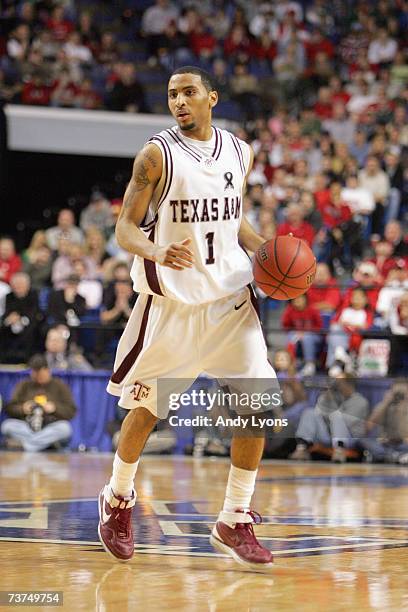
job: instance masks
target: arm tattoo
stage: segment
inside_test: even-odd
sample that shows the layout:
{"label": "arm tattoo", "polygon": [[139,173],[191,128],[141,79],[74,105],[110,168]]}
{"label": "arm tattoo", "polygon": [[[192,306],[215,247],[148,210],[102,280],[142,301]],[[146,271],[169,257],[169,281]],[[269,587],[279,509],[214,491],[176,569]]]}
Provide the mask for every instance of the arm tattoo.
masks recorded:
{"label": "arm tattoo", "polygon": [[150,180],[148,176],[148,170],[144,161],[141,161],[138,165],[133,176],[133,180],[136,186],[136,191],[141,191],[150,184]]}
{"label": "arm tattoo", "polygon": [[125,208],[129,208],[132,205],[133,199],[136,193],[144,190],[151,182],[151,181],[148,175],[148,163],[155,168],[157,165],[157,161],[148,153],[144,153],[143,158],[137,165],[134,171],[132,179],[129,185],[129,190],[124,200],[124,204]]}

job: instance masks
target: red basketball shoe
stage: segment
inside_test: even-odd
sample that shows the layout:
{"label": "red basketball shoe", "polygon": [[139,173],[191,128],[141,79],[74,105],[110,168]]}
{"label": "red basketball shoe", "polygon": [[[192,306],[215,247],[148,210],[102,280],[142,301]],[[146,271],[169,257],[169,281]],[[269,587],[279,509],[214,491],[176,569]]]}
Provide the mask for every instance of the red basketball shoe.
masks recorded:
{"label": "red basketball shoe", "polygon": [[[273,568],[273,557],[272,553],[258,542],[253,529],[253,524],[261,523],[262,519],[260,515],[253,511],[243,512],[245,511],[228,512],[222,511],[219,516],[220,519],[213,528],[210,538],[210,543],[218,550],[230,556],[242,565],[252,569],[260,570]],[[234,520],[235,526],[231,527],[222,521],[222,519],[230,521]]]}
{"label": "red basketball shoe", "polygon": [[114,494],[109,485],[106,485],[99,494],[99,515],[100,519],[98,527],[99,538],[106,552],[120,561],[125,562],[131,559],[134,553],[134,544],[131,517],[136,498],[134,491],[131,498],[125,498]]}

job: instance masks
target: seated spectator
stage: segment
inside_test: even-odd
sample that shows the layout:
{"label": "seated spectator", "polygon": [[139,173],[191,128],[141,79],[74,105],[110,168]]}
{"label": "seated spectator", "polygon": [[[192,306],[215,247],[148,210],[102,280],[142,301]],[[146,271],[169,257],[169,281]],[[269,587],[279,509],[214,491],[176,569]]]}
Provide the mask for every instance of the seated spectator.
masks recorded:
{"label": "seated spectator", "polygon": [[64,108],[70,108],[75,106],[76,97],[78,92],[78,85],[72,80],[70,72],[66,69],[61,71],[61,72],[57,80],[51,96],[51,102],[52,106]]}
{"label": "seated spectator", "polygon": [[277,54],[277,49],[276,44],[273,39],[268,33],[264,31],[257,39],[257,43],[255,49],[255,55],[259,61],[266,62],[270,69],[270,71],[272,67],[272,63],[275,58]]}
{"label": "seated spectator", "polygon": [[197,59],[213,59],[217,44],[217,40],[201,18],[195,28],[189,35],[188,40],[187,48],[190,48]]}
{"label": "seated spectator", "polygon": [[[301,128],[303,136],[302,141],[302,158],[306,160],[310,173],[313,178],[313,187],[315,187],[315,177],[321,170],[322,154],[320,148],[316,145],[318,144],[314,133],[305,133],[307,132],[313,130],[303,123]],[[312,113],[314,111],[307,111]]]}
{"label": "seated spectator", "polygon": [[396,261],[396,266],[388,272],[384,285],[379,293],[376,307],[376,311],[387,321],[393,304],[398,302],[401,297],[408,291],[408,260],[400,259]]}
{"label": "seated spectator", "polygon": [[363,130],[357,129],[354,134],[353,141],[349,147],[349,151],[350,155],[356,159],[358,163],[358,167],[361,168],[365,165],[369,152],[370,147],[367,141],[367,137]]}
{"label": "seated spectator", "polygon": [[345,204],[341,197],[341,184],[336,181],[331,184],[329,200],[325,202],[322,199],[318,207],[321,213],[324,227],[317,234],[313,249],[319,262],[323,262],[330,263],[331,268],[336,271],[336,275],[342,275],[345,269],[351,269],[355,260],[361,257],[362,247],[360,224],[355,220],[353,220],[350,208]]}
{"label": "seated spectator", "polygon": [[390,185],[388,176],[381,168],[376,156],[368,155],[364,169],[360,171],[358,179],[359,186],[370,192],[375,202],[375,209],[372,215],[372,233],[382,234],[384,219],[384,212],[390,190]]}
{"label": "seated spectator", "polygon": [[289,103],[290,97],[298,93],[299,81],[303,68],[303,67],[298,55],[296,45],[289,44],[283,52],[278,55],[273,61],[273,70],[277,83],[278,88],[277,91],[280,101],[284,103]]}
{"label": "seated spectator", "polygon": [[213,73],[220,102],[224,102],[230,100],[229,80],[228,71],[228,67],[227,62],[223,59],[217,58],[213,61],[212,68],[212,73]]}
{"label": "seated spectator", "polygon": [[48,246],[42,246],[30,253],[30,261],[23,263],[23,269],[29,276],[31,280],[31,285],[34,290],[38,291],[43,288],[50,285],[52,266],[52,253]]}
{"label": "seated spectator", "polygon": [[406,373],[406,367],[404,367],[404,357],[407,358],[408,354],[408,290],[398,298],[391,305],[388,317],[389,327],[392,334],[391,339],[391,352],[389,366],[389,371],[391,375],[397,375],[401,373]]}
{"label": "seated spectator", "polygon": [[332,112],[333,107],[331,97],[331,92],[329,87],[320,87],[318,91],[318,99],[314,105],[313,109],[318,118],[323,121],[329,119],[331,119],[333,110]]}
{"label": "seated spectator", "polygon": [[344,223],[348,222],[351,218],[351,211],[350,209],[341,198],[341,193],[342,187],[340,182],[336,181],[331,184],[327,200],[320,199],[317,206],[322,216],[323,224],[326,228],[331,229],[339,227]]}
{"label": "seated spectator", "polygon": [[62,381],[52,376],[45,359],[42,355],[34,355],[30,361],[29,366],[31,370],[30,379],[19,382],[15,389],[10,402],[4,407],[8,417],[1,423],[1,432],[5,436],[9,447],[14,447],[18,446],[26,451],[37,452],[53,446],[59,446],[68,442],[72,435],[72,428],[69,421],[73,418],[76,412],[76,407],[68,386]]}
{"label": "seated spectator", "polygon": [[307,293],[308,303],[319,311],[323,315],[330,315],[340,306],[341,300],[341,296],[337,281],[331,276],[329,266],[324,263],[318,263],[316,267],[316,274],[312,285]]}
{"label": "seated spectator", "polygon": [[37,293],[31,289],[30,280],[29,276],[23,272],[16,272],[10,280],[11,292],[6,295],[5,306],[5,311],[2,320],[0,334],[2,350],[2,359],[7,363],[19,363],[26,362],[33,352],[36,332],[41,318]]}
{"label": "seated spectator", "polygon": [[84,298],[86,302],[86,309],[97,309],[100,307],[102,300],[102,285],[100,281],[93,278],[89,278],[88,275],[86,264],[83,259],[75,259],[73,266],[73,274],[79,277],[78,290],[78,294]]}
{"label": "seated spectator", "polygon": [[243,63],[236,63],[234,67],[233,73],[229,81],[229,86],[231,98],[237,102],[241,108],[241,111],[244,117],[248,120],[255,118],[260,111],[258,82],[254,74],[251,74],[247,65]]}
{"label": "seated spectator", "polygon": [[392,244],[384,240],[380,240],[374,244],[374,256],[367,261],[373,263],[378,271],[382,282],[387,278],[389,272],[396,267],[397,258],[392,257],[393,252],[393,248]]}
{"label": "seated spectator", "polygon": [[368,415],[369,407],[368,401],[359,393],[355,391],[355,384],[352,376],[343,373],[336,377],[331,388],[321,394],[318,399],[315,408],[303,410],[296,433],[297,446],[290,458],[296,460],[307,460],[311,458],[310,449],[315,444],[321,444],[327,447],[333,447],[332,460],[338,462],[346,462],[346,454],[345,449],[355,447],[357,442],[362,439],[365,433],[365,422]]}
{"label": "seated spectator", "polygon": [[58,213],[57,225],[46,230],[46,234],[48,246],[54,251],[57,251],[58,245],[58,241],[63,238],[77,244],[81,244],[83,241],[83,235],[81,230],[75,226],[75,220],[73,212],[69,209],[63,209]]}
{"label": "seated spectator", "polygon": [[346,186],[341,191],[341,199],[350,209],[353,215],[370,215],[373,211],[375,207],[374,199],[372,193],[366,188],[359,186],[358,177],[355,175],[349,175],[346,182]]}
{"label": "seated spectator", "polygon": [[99,229],[106,236],[112,228],[113,224],[113,219],[111,205],[108,199],[99,190],[92,193],[88,206],[83,209],[80,216],[80,227],[84,233],[92,227]]}
{"label": "seated spectator", "polygon": [[307,57],[310,63],[313,63],[315,60],[317,55],[321,53],[325,53],[328,57],[332,58],[335,52],[335,48],[330,40],[324,37],[324,30],[316,27],[312,28],[309,39],[305,41],[305,46]]}
{"label": "seated spectator", "polygon": [[78,294],[78,287],[80,280],[77,275],[72,274],[65,280],[65,289],[53,290],[50,295],[48,309],[48,323],[52,325],[61,323],[66,325],[70,328],[75,328],[79,326],[81,317],[86,313],[86,302],[84,298]]}
{"label": "seated spectator", "polygon": [[105,292],[100,318],[102,325],[102,329],[98,331],[95,350],[96,356],[96,363],[100,364],[105,362],[107,357],[106,352],[109,352],[109,344],[118,339],[123,332],[123,328],[127,322],[131,314],[137,295],[133,292],[128,271],[127,274],[127,279],[113,281],[113,289]]}
{"label": "seated spectator", "polygon": [[113,111],[121,111],[135,113],[145,113],[149,112],[146,102],[144,88],[137,79],[136,72],[134,65],[130,63],[124,63],[121,67],[119,78],[114,85],[110,93],[107,103],[107,107]]}
{"label": "seated spectator", "polygon": [[360,332],[368,329],[372,326],[373,320],[373,312],[370,308],[365,292],[360,289],[353,289],[351,296],[350,306],[340,308],[333,319],[330,328],[330,332],[327,337],[327,357],[326,364],[330,369],[328,374],[334,376],[343,365],[351,366],[351,360],[349,355],[356,356],[358,352],[362,339]]}
{"label": "seated spectator", "polygon": [[115,283],[118,281],[130,282],[130,271],[129,267],[127,263],[122,261],[118,261],[113,265],[109,276],[105,280],[105,285],[103,295],[104,304],[106,300],[109,302],[114,301],[115,291]]}
{"label": "seated spectator", "polygon": [[224,42],[224,57],[235,57],[240,63],[248,61],[252,50],[251,40],[247,34],[245,25],[234,23]]}
{"label": "seated spectator", "polygon": [[59,42],[63,42],[67,39],[69,34],[73,31],[74,27],[70,20],[66,19],[64,7],[58,4],[53,10],[51,16],[46,23],[46,27],[52,34],[54,39]]}
{"label": "seated spectator", "polygon": [[60,44],[55,40],[49,30],[42,30],[38,34],[34,39],[32,46],[32,50],[40,52],[46,63],[51,62],[55,60],[58,54],[60,48]]}
{"label": "seated spectator", "polygon": [[408,237],[404,236],[402,230],[401,224],[398,221],[394,220],[387,223],[384,229],[384,239],[390,243],[393,247],[393,257],[408,257]]}
{"label": "seated spectator", "polygon": [[17,78],[6,74],[4,70],[3,71],[0,64],[0,100],[6,102],[10,103],[15,102],[18,94],[21,90],[21,84],[17,82]]}
{"label": "seated spectator", "polygon": [[310,191],[303,191],[300,196],[300,200],[299,203],[302,208],[303,213],[304,217],[304,221],[313,227],[315,233],[321,229],[322,225],[322,220],[321,213],[317,210],[316,205],[315,199],[313,195]]}
{"label": "seated spectator", "polygon": [[80,32],[83,43],[88,46],[92,49],[96,48],[99,40],[100,40],[100,33],[98,28],[94,22],[94,17],[91,12],[85,10],[80,13],[78,21],[78,31]]}
{"label": "seated spectator", "polygon": [[80,32],[74,31],[69,34],[67,38],[67,42],[62,46],[70,63],[74,63],[82,67],[89,67],[94,61],[93,57],[92,52],[89,47],[82,44]]}
{"label": "seated spectator", "polygon": [[115,62],[119,61],[120,55],[117,41],[113,32],[109,31],[102,32],[100,43],[96,46],[96,50],[95,54],[98,64],[109,67],[112,67]]}
{"label": "seated spectator", "polygon": [[394,58],[398,48],[397,42],[389,36],[389,33],[386,28],[379,28],[374,39],[372,40],[368,49],[368,62],[375,67],[382,65],[389,65]]}
{"label": "seated spectator", "polygon": [[372,106],[377,102],[377,94],[371,93],[369,84],[365,78],[361,78],[357,85],[357,87],[353,93],[351,98],[347,104],[346,108],[350,113],[361,117],[366,112],[370,109],[368,108]]}
{"label": "seated spectator", "polygon": [[91,226],[86,232],[84,248],[85,256],[91,260],[98,270],[99,275],[102,275],[103,271],[103,265],[110,256],[105,247],[106,243],[103,233],[95,227]]}
{"label": "seated spectator", "polygon": [[346,91],[344,87],[341,79],[335,74],[330,80],[329,84],[331,93],[331,98],[333,103],[341,102],[346,105],[350,98],[350,94]]}
{"label": "seated spectator", "polygon": [[350,305],[353,291],[358,288],[363,290],[367,298],[371,310],[374,312],[376,308],[379,292],[381,288],[379,273],[375,265],[370,262],[363,262],[353,271],[353,281],[349,288],[344,293],[341,306],[346,307]]}
{"label": "seated spectator", "polygon": [[407,417],[408,395],[408,386],[406,381],[395,381],[392,386],[385,394],[383,400],[377,404],[367,419],[367,434],[377,433],[376,437],[364,437],[361,442],[362,447],[369,453],[372,461],[377,462],[396,463],[408,465],[408,421]]}
{"label": "seated spectator", "polygon": [[275,17],[275,10],[271,3],[262,3],[257,6],[257,10],[249,23],[249,31],[254,37],[259,38],[263,32],[267,32],[275,41],[279,34],[279,22]]}
{"label": "seated spectator", "polygon": [[21,101],[23,104],[39,106],[49,106],[53,89],[53,82],[48,82],[44,79],[43,75],[37,72],[33,74],[32,78],[25,82],[22,88],[21,97]]}
{"label": "seated spectator", "polygon": [[390,185],[390,190],[388,202],[386,208],[385,223],[399,218],[400,212],[400,207],[404,190],[404,170],[400,155],[390,150],[385,153],[384,157],[385,167],[385,171],[389,179]]}
{"label": "seated spectator", "polygon": [[92,81],[88,78],[83,78],[78,86],[74,105],[76,108],[80,108],[88,110],[96,110],[101,109],[103,105],[101,96],[95,91],[94,92]]}
{"label": "seated spectator", "polygon": [[26,263],[32,261],[32,259],[36,259],[37,250],[44,246],[47,246],[47,242],[46,237],[45,230],[37,230],[33,235],[30,242],[29,246],[23,251],[21,257],[22,261]]}
{"label": "seated spectator", "polygon": [[10,283],[11,277],[22,268],[22,262],[20,257],[17,253],[16,255],[14,241],[11,238],[5,237],[0,238],[0,280],[6,283]]}
{"label": "seated spectator", "polygon": [[278,379],[286,379],[291,378],[295,379],[297,375],[296,370],[295,357],[294,359],[293,353],[289,352],[286,348],[278,348],[275,352],[273,358],[273,367],[277,375]]}
{"label": "seated spectator", "polygon": [[[298,159],[294,162],[293,175],[291,178],[291,185],[294,185],[298,190],[314,191],[314,178],[311,174],[306,160],[302,158]],[[292,142],[295,152],[300,145],[295,142]]]}
{"label": "seated spectator", "polygon": [[321,342],[321,336],[317,333],[322,327],[322,321],[321,316],[318,310],[309,304],[305,293],[289,302],[282,315],[282,325],[285,330],[289,331],[288,338],[288,349],[295,357],[298,347],[301,348],[305,364],[300,373],[304,376],[314,376],[316,369],[315,361],[316,362],[318,346]]}
{"label": "seated spectator", "polygon": [[287,235],[290,233],[295,237],[303,240],[310,246],[312,246],[315,234],[315,232],[312,226],[304,220],[304,214],[301,206],[295,203],[290,203],[286,209],[286,222],[279,224],[277,228],[277,236],[282,236]]}
{"label": "seated spectator", "polygon": [[348,115],[344,103],[340,101],[338,101],[333,104],[332,117],[323,121],[323,127],[331,136],[336,142],[340,142],[349,146],[352,144],[355,130],[355,123]]}
{"label": "seated spectator", "polygon": [[271,458],[279,458],[286,459],[289,453],[293,451],[295,447],[295,435],[301,415],[307,406],[306,399],[306,395],[302,383],[299,381],[285,380],[280,382],[282,404],[278,409],[274,409],[273,413],[275,418],[286,418],[288,422],[287,426],[280,428],[276,426],[268,432],[265,442],[264,457]]}
{"label": "seated spectator", "polygon": [[91,365],[80,352],[77,346],[72,343],[68,348],[68,340],[70,333],[68,329],[63,324],[55,327],[50,328],[47,333],[45,343],[45,351],[44,355],[49,369],[73,370],[88,371],[94,370]]}
{"label": "seated spectator", "polygon": [[178,9],[167,0],[156,0],[155,4],[147,8],[143,14],[141,25],[141,34],[146,40],[147,48],[149,56],[150,65],[155,65],[152,60],[156,60],[156,54],[160,44],[161,36],[165,31],[167,27],[172,21],[176,21],[178,16]]}
{"label": "seated spectator", "polygon": [[77,244],[69,244],[67,254],[60,255],[54,262],[52,269],[52,282],[55,289],[60,289],[65,286],[66,280],[69,275],[75,273],[75,263],[78,261],[82,261],[86,269],[86,277],[93,280],[98,278],[98,269],[94,261],[91,257],[84,255],[84,248]]}
{"label": "seated spectator", "polygon": [[80,83],[83,76],[83,72],[78,64],[74,62],[70,62],[64,50],[61,47],[58,51],[56,60],[51,64],[52,69],[52,73],[54,77],[54,81],[57,81],[59,76],[63,71],[67,71],[69,73],[71,80],[75,83]]}

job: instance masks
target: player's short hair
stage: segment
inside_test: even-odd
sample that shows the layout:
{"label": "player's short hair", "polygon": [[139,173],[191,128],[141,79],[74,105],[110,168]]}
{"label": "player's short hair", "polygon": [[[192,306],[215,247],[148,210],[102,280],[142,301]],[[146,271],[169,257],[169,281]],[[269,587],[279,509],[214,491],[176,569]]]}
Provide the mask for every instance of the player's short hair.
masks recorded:
{"label": "player's short hair", "polygon": [[175,75],[180,74],[189,74],[187,73],[199,75],[203,84],[208,92],[216,90],[215,81],[211,74],[204,70],[198,67],[194,66],[183,66],[173,71],[170,78]]}

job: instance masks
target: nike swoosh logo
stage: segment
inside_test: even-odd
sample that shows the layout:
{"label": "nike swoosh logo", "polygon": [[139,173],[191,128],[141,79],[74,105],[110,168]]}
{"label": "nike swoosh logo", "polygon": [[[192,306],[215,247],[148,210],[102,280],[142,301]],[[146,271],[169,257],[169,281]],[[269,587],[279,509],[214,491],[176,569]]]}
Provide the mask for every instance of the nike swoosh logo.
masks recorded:
{"label": "nike swoosh logo", "polygon": [[241,304],[237,306],[236,304],[235,306],[235,310],[239,310],[246,302],[248,300],[245,300],[245,301],[241,303]]}
{"label": "nike swoosh logo", "polygon": [[104,524],[110,519],[111,515],[112,514],[107,514],[105,508],[105,499],[103,498],[102,502],[101,506],[102,504],[102,524]]}

